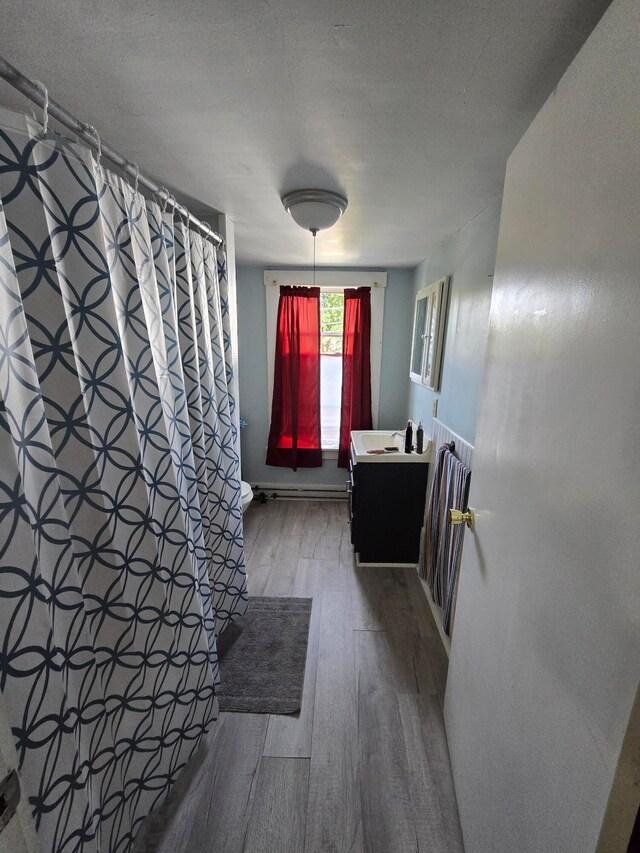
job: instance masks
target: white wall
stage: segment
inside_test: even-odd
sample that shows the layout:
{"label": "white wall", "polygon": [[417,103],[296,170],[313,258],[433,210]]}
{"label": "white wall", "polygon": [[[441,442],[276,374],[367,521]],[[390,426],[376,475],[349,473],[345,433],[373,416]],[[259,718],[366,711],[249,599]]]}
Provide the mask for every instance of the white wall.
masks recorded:
{"label": "white wall", "polygon": [[640,440],[640,5],[637,0],[615,0],[511,156],[507,170],[492,300],[485,381],[481,400],[470,502],[478,511],[475,535],[465,537],[445,708],[448,736],[466,849],[472,853],[594,853],[640,675],[640,468],[638,464]]}

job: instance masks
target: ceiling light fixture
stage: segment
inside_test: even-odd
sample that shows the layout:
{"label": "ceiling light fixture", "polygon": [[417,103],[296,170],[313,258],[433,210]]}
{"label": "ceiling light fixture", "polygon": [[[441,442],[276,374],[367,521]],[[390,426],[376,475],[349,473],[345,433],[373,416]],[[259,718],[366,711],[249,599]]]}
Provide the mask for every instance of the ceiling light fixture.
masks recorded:
{"label": "ceiling light fixture", "polygon": [[281,198],[284,207],[300,227],[311,232],[315,236],[318,231],[333,227],[346,209],[348,204],[347,198],[337,193],[325,190],[312,189],[290,191]]}

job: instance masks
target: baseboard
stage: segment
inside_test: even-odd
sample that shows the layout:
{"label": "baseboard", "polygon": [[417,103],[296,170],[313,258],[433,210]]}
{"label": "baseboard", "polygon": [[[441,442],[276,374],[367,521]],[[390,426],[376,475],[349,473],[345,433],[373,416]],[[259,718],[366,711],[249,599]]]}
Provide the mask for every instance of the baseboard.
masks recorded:
{"label": "baseboard", "polygon": [[347,495],[345,487],[340,485],[308,484],[299,487],[281,483],[254,483],[250,483],[256,498],[263,492],[267,499],[337,500],[347,501]]}
{"label": "baseboard", "polygon": [[447,657],[450,657],[451,644],[451,640],[446,634],[443,629],[443,611],[433,600],[430,590],[426,581],[418,575],[422,588],[432,613],[436,625]]}

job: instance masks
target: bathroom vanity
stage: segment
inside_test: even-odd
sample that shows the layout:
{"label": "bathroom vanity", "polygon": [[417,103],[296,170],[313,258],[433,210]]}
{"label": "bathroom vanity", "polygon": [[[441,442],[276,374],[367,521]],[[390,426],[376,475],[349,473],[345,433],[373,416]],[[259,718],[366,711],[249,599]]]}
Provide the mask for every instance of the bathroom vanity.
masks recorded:
{"label": "bathroom vanity", "polygon": [[[404,434],[384,431],[352,431],[351,436],[349,477],[347,485],[352,543],[360,565],[414,565],[418,562],[420,537],[424,516],[428,469],[431,452],[431,443],[427,441],[424,453],[404,453]],[[382,453],[378,451],[394,446],[395,450]]]}

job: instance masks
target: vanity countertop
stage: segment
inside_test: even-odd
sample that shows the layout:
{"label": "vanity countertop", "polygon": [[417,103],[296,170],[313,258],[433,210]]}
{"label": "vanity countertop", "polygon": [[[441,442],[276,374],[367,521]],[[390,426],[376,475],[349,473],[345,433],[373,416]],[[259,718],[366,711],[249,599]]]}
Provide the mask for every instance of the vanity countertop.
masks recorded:
{"label": "vanity countertop", "polygon": [[[424,449],[421,454],[404,452],[404,430],[391,431],[383,430],[356,430],[351,432],[351,440],[356,462],[393,463],[411,464],[418,463],[427,463],[431,461],[431,439],[425,436]],[[385,448],[395,447],[395,451],[385,451]]]}

